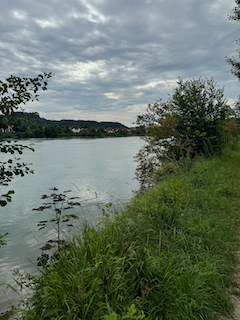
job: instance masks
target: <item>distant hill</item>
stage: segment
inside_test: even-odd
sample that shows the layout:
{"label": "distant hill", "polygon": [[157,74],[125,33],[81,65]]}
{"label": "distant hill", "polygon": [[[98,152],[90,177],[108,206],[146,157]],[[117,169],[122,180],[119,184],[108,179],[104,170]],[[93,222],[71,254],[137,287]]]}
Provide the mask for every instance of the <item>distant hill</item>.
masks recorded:
{"label": "distant hill", "polygon": [[113,127],[114,129],[127,128],[126,126],[118,122],[104,122],[106,121],[101,122],[86,120],[71,120],[67,119],[59,120],[48,120],[44,118],[41,118],[38,113],[16,112],[13,117],[15,120],[20,119],[24,119],[28,121],[21,120],[21,123],[27,125],[27,121],[30,124],[34,124],[41,127],[49,125],[55,125],[63,127],[67,125],[70,127],[76,127],[87,128],[94,127],[92,128],[107,127]]}

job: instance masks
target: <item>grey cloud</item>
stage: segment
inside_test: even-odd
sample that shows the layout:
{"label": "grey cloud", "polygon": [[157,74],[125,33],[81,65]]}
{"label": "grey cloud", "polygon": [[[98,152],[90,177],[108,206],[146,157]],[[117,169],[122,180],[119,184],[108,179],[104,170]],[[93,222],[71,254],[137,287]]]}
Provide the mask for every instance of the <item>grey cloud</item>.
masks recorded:
{"label": "grey cloud", "polygon": [[[45,114],[52,114],[64,109],[89,112],[89,120],[94,112],[104,113],[109,112],[114,120],[131,105],[138,105],[153,101],[161,97],[166,98],[169,87],[178,76],[185,78],[204,76],[213,77],[216,81],[225,82],[232,99],[237,98],[238,92],[231,89],[236,86],[237,81],[230,72],[230,68],[225,61],[225,56],[232,56],[236,48],[235,41],[238,37],[238,24],[231,22],[226,18],[234,5],[234,1],[206,0],[199,1],[195,0],[170,1],[158,0],[67,0],[45,0],[40,2],[28,0],[9,1],[3,0],[1,4],[0,23],[0,63],[3,78],[11,74],[22,76],[32,76],[42,71],[55,73],[55,77],[50,81],[51,91],[40,98],[42,102],[41,107],[49,102],[51,109],[43,108]],[[160,81],[168,81],[168,85],[156,84]],[[110,97],[120,97],[115,99]]]}

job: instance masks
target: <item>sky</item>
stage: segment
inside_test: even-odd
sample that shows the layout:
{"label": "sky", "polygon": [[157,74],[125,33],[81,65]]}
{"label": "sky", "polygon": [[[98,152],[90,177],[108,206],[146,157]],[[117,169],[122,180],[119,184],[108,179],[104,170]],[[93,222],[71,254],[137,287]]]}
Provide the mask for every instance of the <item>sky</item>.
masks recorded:
{"label": "sky", "polygon": [[176,81],[180,77],[184,80],[202,77],[213,78],[220,87],[225,87],[225,95],[231,105],[239,98],[239,81],[231,72],[231,67],[224,58],[234,56],[238,47],[236,42],[240,37],[240,23],[228,20],[235,5],[235,0],[85,0],[1,0],[0,23],[0,80],[4,80],[11,75],[22,77],[34,77],[43,72],[55,74],[50,80],[47,92],[40,92],[39,100],[22,106],[26,111],[39,113],[42,118],[58,120],[65,119],[107,121],[117,121],[131,127],[136,120],[137,115],[144,113],[148,104],[161,99],[168,100],[168,94],[177,86]]}

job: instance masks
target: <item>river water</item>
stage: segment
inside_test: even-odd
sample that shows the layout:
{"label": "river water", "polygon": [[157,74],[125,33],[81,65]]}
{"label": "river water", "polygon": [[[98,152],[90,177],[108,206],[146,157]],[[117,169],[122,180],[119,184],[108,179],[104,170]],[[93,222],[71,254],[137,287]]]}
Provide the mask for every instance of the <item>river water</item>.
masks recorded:
{"label": "river water", "polygon": [[[6,289],[7,284],[14,286],[13,274],[17,269],[22,273],[27,272],[34,273],[36,269],[36,260],[41,252],[40,248],[56,232],[51,228],[39,231],[38,222],[49,218],[49,213],[45,212],[34,211],[31,209],[40,207],[44,201],[40,199],[43,194],[50,194],[50,188],[58,188],[60,192],[67,190],[73,190],[69,195],[78,197],[81,207],[77,207],[74,212],[81,220],[87,219],[95,222],[101,215],[100,207],[104,208],[107,203],[111,202],[115,208],[122,207],[139,187],[138,182],[134,179],[134,173],[136,166],[133,157],[144,143],[139,137],[125,137],[123,138],[83,139],[37,139],[21,140],[21,144],[26,145],[34,143],[35,152],[26,149],[21,157],[21,162],[32,163],[33,174],[26,175],[22,177],[15,177],[8,188],[1,188],[1,194],[10,189],[16,190],[11,202],[5,207],[0,207],[0,234],[9,233],[6,239],[8,244],[0,248],[0,313],[5,311],[7,306],[20,298],[12,289]],[[1,161],[10,158],[9,154],[1,154]]]}

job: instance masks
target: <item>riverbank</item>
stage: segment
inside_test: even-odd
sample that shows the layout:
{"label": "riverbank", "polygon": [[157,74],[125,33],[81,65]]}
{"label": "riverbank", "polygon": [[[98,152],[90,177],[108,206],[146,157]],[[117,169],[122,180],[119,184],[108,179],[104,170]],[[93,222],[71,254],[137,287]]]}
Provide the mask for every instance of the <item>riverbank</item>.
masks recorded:
{"label": "riverbank", "polygon": [[103,210],[103,219],[96,227],[86,223],[82,224],[80,234],[73,239],[68,249],[60,253],[59,260],[53,260],[50,267],[43,269],[41,278],[34,280],[35,293],[25,306],[30,310],[23,312],[23,319],[104,319],[108,320],[127,319],[169,319],[173,320],[200,319],[219,319],[220,315],[227,315],[232,312],[233,306],[227,288],[234,287],[233,278],[235,260],[234,253],[239,243],[236,236],[239,231],[240,167],[240,144],[233,149],[225,149],[220,157],[216,157],[211,160],[200,160],[187,170],[180,169],[178,175],[167,178],[151,190],[134,198],[122,213],[111,211],[111,206]]}
{"label": "riverbank", "polygon": [[120,130],[113,133],[103,132],[97,132],[94,130],[90,131],[85,131],[77,133],[71,131],[67,132],[61,131],[61,127],[60,129],[54,131],[54,130],[48,135],[43,132],[43,131],[39,134],[37,133],[30,130],[22,133],[23,132],[0,132],[0,139],[3,140],[7,140],[11,139],[12,140],[31,139],[48,138],[52,139],[65,138],[69,139],[72,138],[107,138],[112,137],[110,138],[123,137],[137,137],[144,136],[144,133],[134,132],[128,132]]}

